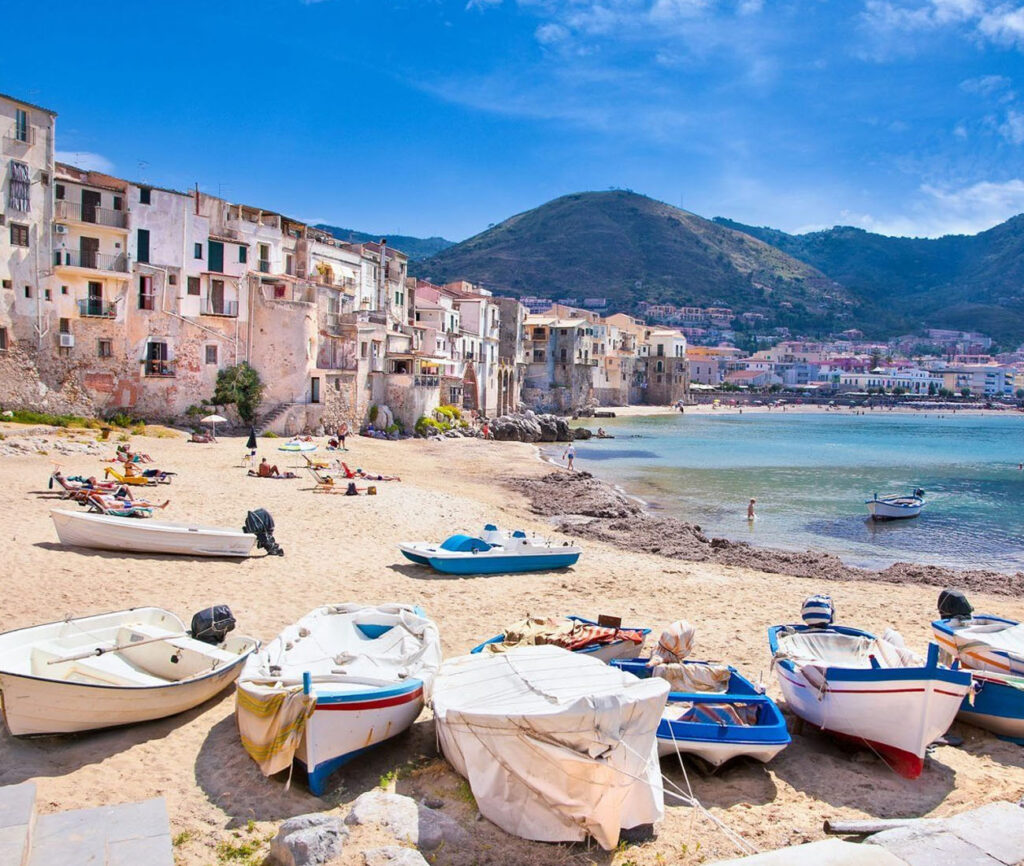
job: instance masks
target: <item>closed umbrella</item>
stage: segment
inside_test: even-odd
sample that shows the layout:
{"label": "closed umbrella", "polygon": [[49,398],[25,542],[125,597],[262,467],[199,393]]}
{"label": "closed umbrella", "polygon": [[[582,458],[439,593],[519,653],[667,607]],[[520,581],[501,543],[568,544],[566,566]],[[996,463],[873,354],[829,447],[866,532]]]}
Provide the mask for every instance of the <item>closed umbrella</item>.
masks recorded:
{"label": "closed umbrella", "polygon": [[245,447],[250,450],[254,450],[257,448],[257,444],[255,428],[251,426],[250,429],[250,433]]}
{"label": "closed umbrella", "polygon": [[200,423],[212,425],[212,434],[215,438],[216,432],[216,423],[227,423],[227,418],[214,414],[202,418]]}

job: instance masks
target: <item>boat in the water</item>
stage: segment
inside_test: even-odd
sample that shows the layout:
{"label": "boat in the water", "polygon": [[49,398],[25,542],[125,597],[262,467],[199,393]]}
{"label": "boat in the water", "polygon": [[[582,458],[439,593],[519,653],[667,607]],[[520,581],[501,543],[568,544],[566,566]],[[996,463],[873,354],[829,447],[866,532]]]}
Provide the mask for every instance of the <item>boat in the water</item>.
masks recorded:
{"label": "boat in the water", "polygon": [[306,769],[310,791],[319,796],[326,791],[329,777],[341,766],[368,749],[407,730],[421,712],[442,659],[438,629],[419,607],[401,604],[340,604],[321,606],[289,627],[250,658],[238,682],[236,716],[243,745],[267,776],[290,767],[295,759]]}
{"label": "boat in the water", "polygon": [[887,520],[908,519],[918,517],[925,506],[924,491],[919,488],[908,495],[896,495],[881,497],[876,493],[872,499],[865,500],[865,504],[871,518],[875,520]]}
{"label": "boat in the water", "polygon": [[555,645],[577,653],[586,654],[605,662],[622,658],[633,658],[640,654],[650,629],[623,627],[619,618],[601,617],[596,621],[577,616],[543,618],[528,617],[510,626],[501,634],[495,636],[473,648],[470,653],[487,653],[504,652],[515,646],[538,645]]}
{"label": "boat in the water", "polygon": [[[135,553],[217,557],[244,557],[250,555],[255,544],[266,548],[269,553],[282,553],[272,537],[273,520],[262,510],[250,513],[246,521],[248,529],[238,530],[193,524],[137,519],[101,514],[52,509],[50,514],[61,543],[69,546]],[[252,518],[261,512],[264,517],[255,525]]]}
{"label": "boat in the water", "polygon": [[961,666],[971,671],[974,683],[973,693],[962,702],[958,716],[961,720],[991,731],[1001,738],[1024,745],[1024,625],[1018,621],[989,614],[975,613],[961,592],[943,590],[939,600],[940,619],[932,622],[933,632],[946,660],[959,662]]}
{"label": "boat in the water", "polygon": [[217,606],[196,614],[189,629],[177,615],[156,607],[144,607],[66,620],[0,633],[0,685],[5,723],[12,735],[61,734],[138,723],[177,714],[197,706],[223,690],[237,678],[247,657],[259,646],[257,639],[226,635],[235,625],[228,608]]}
{"label": "boat in the water", "polygon": [[664,816],[663,791],[655,735],[670,686],[661,679],[641,680],[591,657],[552,646],[526,646],[495,654],[472,654],[446,661],[436,679],[432,703],[438,740],[446,758],[468,782],[481,814],[510,834],[537,841],[576,842],[591,836],[606,851],[616,848],[621,830],[657,822]]}
{"label": "boat in the water", "polygon": [[461,575],[511,573],[564,568],[576,564],[582,549],[567,542],[559,543],[517,530],[510,533],[503,532],[490,523],[479,537],[461,533],[454,534],[439,544],[423,541],[399,543],[399,548],[405,557],[414,563],[432,566],[438,572]]}
{"label": "boat in the water", "polygon": [[804,624],[770,626],[769,642],[780,687],[791,711],[816,727],[870,747],[900,775],[916,779],[922,771],[927,746],[945,733],[971,688],[971,673],[939,664],[939,646],[930,642],[925,660],[893,640],[881,639],[859,629],[832,624],[831,600],[821,595],[805,601]]}

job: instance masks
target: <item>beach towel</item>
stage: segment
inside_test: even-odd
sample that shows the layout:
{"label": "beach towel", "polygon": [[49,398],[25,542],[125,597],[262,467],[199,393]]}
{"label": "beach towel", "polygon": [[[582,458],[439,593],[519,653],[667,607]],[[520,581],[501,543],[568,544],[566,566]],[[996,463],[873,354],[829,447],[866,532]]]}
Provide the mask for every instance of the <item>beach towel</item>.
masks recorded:
{"label": "beach towel", "polygon": [[669,703],[663,715],[665,719],[683,722],[714,724],[725,726],[752,726],[756,724],[758,710],[756,704],[714,703]]}
{"label": "beach towel", "polygon": [[617,640],[628,640],[640,645],[645,640],[642,632],[586,624],[566,618],[538,618],[530,617],[514,624],[503,631],[503,641],[486,645],[488,652],[503,652],[515,646],[540,645],[553,645],[576,651],[590,646],[607,644]]}
{"label": "beach towel", "polygon": [[243,747],[258,764],[266,777],[291,767],[296,751],[302,740],[306,724],[316,708],[316,696],[306,694],[300,685],[287,689],[273,688],[253,682],[240,682],[238,686],[236,708],[236,720]]}

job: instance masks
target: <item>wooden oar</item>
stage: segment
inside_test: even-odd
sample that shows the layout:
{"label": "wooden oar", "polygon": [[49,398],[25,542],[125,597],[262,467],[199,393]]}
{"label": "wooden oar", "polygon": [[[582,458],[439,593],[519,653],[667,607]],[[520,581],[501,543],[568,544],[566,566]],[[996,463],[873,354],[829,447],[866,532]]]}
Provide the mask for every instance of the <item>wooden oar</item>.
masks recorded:
{"label": "wooden oar", "polygon": [[101,656],[110,652],[117,652],[126,649],[138,647],[152,643],[170,640],[188,636],[188,632],[182,632],[159,637],[155,637],[139,641],[106,648],[98,647],[92,650],[48,661],[47,664],[54,664],[68,662],[96,656]]}

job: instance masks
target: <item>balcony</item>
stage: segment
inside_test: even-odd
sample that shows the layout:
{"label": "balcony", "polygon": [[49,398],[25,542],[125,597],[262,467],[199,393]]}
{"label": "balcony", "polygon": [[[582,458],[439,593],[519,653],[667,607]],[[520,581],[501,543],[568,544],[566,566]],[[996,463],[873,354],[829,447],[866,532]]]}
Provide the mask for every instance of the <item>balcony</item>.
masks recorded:
{"label": "balcony", "polygon": [[238,315],[238,301],[224,301],[216,302],[212,299],[207,297],[202,299],[200,309],[200,315],[228,317],[236,318]]}
{"label": "balcony", "polygon": [[122,254],[111,255],[91,251],[69,250],[56,250],[54,254],[54,267],[68,267],[122,273],[128,273],[128,263],[126,255]]}
{"label": "balcony", "polygon": [[77,300],[79,315],[83,317],[116,318],[116,303],[105,301],[98,299],[89,298]]}
{"label": "balcony", "polygon": [[149,378],[173,378],[176,376],[175,367],[175,361],[171,360],[148,359],[143,362],[143,375]]}
{"label": "balcony", "polygon": [[95,206],[83,208],[82,204],[66,201],[56,201],[55,220],[101,225],[120,229],[127,228],[127,213],[121,210],[114,210]]}
{"label": "balcony", "polygon": [[260,259],[257,264],[259,272],[264,273],[270,273],[270,261],[265,259]]}

